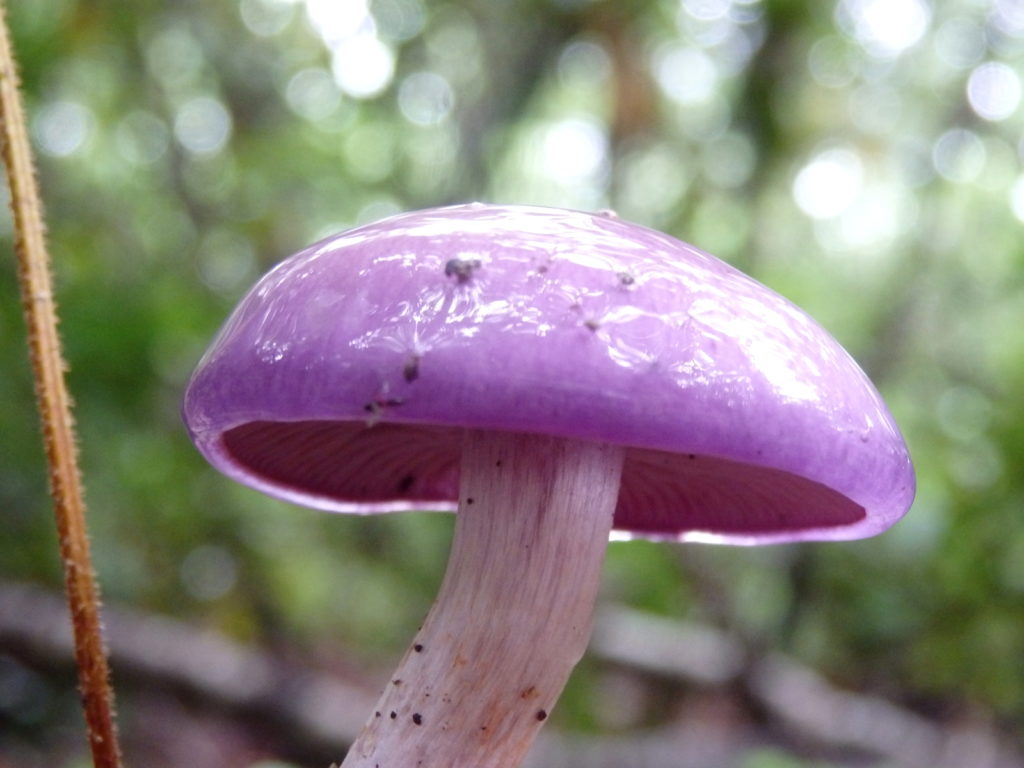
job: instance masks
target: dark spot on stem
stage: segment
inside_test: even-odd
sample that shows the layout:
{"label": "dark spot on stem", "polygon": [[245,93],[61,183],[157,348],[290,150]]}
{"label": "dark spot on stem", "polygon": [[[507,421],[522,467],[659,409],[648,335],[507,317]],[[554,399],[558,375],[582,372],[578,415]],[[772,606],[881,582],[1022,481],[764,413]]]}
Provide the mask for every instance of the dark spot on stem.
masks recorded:
{"label": "dark spot on stem", "polygon": [[413,646],[414,651],[418,653],[420,653],[424,650],[424,646],[418,643]]}
{"label": "dark spot on stem", "polygon": [[412,716],[413,723],[417,725],[421,725],[423,721],[421,713],[414,713]]}
{"label": "dark spot on stem", "polygon": [[389,717],[393,720],[397,718],[397,712],[393,711],[391,711]]}
{"label": "dark spot on stem", "polygon": [[536,716],[537,721],[545,721],[548,715],[545,710],[542,709],[537,711]]}
{"label": "dark spot on stem", "polygon": [[621,272],[617,275],[621,284],[625,286],[633,285],[635,282],[635,278],[630,273],[626,272]]}
{"label": "dark spot on stem", "polygon": [[380,711],[376,711],[375,713],[375,717],[379,718],[382,716]]}
{"label": "dark spot on stem", "polygon": [[397,489],[400,494],[406,494],[411,488],[415,481],[415,476],[411,474],[407,474],[401,478],[398,484]]}
{"label": "dark spot on stem", "polygon": [[600,321],[591,318],[584,321],[585,326],[592,331],[598,330],[600,326]]}
{"label": "dark spot on stem", "polygon": [[392,682],[393,684],[397,686],[401,684],[403,680],[399,679],[394,679]]}
{"label": "dark spot on stem", "polygon": [[472,505],[474,502],[474,498],[472,497],[468,497],[466,501],[467,503],[467,505]]}

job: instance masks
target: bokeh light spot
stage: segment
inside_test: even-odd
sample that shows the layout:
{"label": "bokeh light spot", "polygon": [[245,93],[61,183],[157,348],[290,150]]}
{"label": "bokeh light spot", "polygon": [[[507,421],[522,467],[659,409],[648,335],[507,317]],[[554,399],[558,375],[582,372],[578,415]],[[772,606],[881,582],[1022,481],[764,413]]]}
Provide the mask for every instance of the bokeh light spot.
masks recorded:
{"label": "bokeh light spot", "polygon": [[203,283],[216,292],[230,293],[235,292],[241,288],[245,282],[253,279],[256,268],[256,259],[254,246],[248,238],[236,232],[226,229],[217,229],[204,236],[197,253],[197,268]]}
{"label": "bokeh light spot", "polygon": [[285,92],[287,103],[294,112],[311,121],[319,121],[331,115],[341,103],[341,95],[331,74],[324,69],[317,67],[311,67],[300,71],[293,75],[289,81]]}
{"label": "bokeh light spot", "polygon": [[295,4],[289,0],[241,0],[239,4],[239,11],[243,22],[248,30],[259,37],[269,37],[281,33],[288,25],[294,16]]}
{"label": "bokeh light spot", "polygon": [[180,579],[185,590],[197,599],[205,601],[215,600],[227,594],[237,583],[237,564],[233,555],[221,546],[204,544],[196,547],[185,556],[180,568]]}
{"label": "bokeh light spot", "polygon": [[698,104],[707,101],[713,96],[718,79],[718,73],[714,61],[704,51],[684,46],[678,46],[661,51],[656,57],[654,72],[659,85],[670,98],[682,105]]}
{"label": "bokeh light spot", "polygon": [[1024,222],[1024,174],[1020,174],[1016,179],[1009,191],[1009,198],[1011,209],[1014,215],[1019,221]]}
{"label": "bokeh light spot", "polygon": [[453,107],[454,97],[452,89],[447,80],[434,72],[416,72],[406,77],[400,85],[398,95],[399,108],[405,118],[416,125],[426,126],[438,124],[447,117]]}
{"label": "bokeh light spot", "polygon": [[792,191],[794,200],[803,212],[814,219],[823,219],[837,216],[849,207],[860,193],[863,181],[863,168],[859,156],[848,147],[828,149],[819,153],[799,171],[794,181]]}
{"label": "bokeh light spot", "polygon": [[993,9],[991,16],[992,23],[1002,32],[1012,37],[1024,37],[1024,3],[1019,0],[996,0],[992,3]]}
{"label": "bokeh light spot", "polygon": [[45,154],[56,157],[69,157],[84,147],[93,130],[94,118],[91,109],[76,101],[60,100],[49,103],[41,109],[33,123],[33,131],[39,150]]}
{"label": "bokeh light spot", "polygon": [[927,30],[931,17],[931,8],[922,0],[842,0],[837,10],[837,20],[841,27],[869,53],[880,58],[894,58],[920,41]]}
{"label": "bokeh light spot", "polygon": [[410,40],[420,34],[426,23],[426,11],[419,0],[373,0],[370,8],[373,17],[377,24],[379,33],[383,38],[398,41]]}
{"label": "bokeh light spot", "polygon": [[934,38],[935,49],[940,59],[947,65],[956,69],[966,69],[974,66],[981,61],[986,49],[987,42],[985,28],[973,19],[962,17],[954,17],[944,22],[935,33]]}
{"label": "bokeh light spot", "polygon": [[180,144],[189,151],[196,154],[212,154],[221,150],[230,137],[232,129],[231,117],[224,105],[219,100],[209,97],[197,97],[186,102],[177,112],[174,123],[174,134]]}
{"label": "bokeh light spot", "polygon": [[999,62],[986,62],[975,68],[970,75],[967,85],[967,97],[972,108],[981,118],[992,121],[999,121],[1010,117],[1018,108],[1021,98],[1021,81],[1016,72],[1006,64]]}
{"label": "bokeh light spot", "polygon": [[365,0],[305,0],[307,15],[312,26],[328,47],[333,49],[337,44],[359,34],[373,34],[375,30],[374,21],[370,14]]}
{"label": "bokeh light spot", "polygon": [[336,82],[343,91],[356,98],[367,98],[379,94],[390,84],[394,71],[394,55],[390,47],[371,34],[361,34],[343,40],[332,48],[332,69]]}
{"label": "bokeh light spot", "polygon": [[562,182],[573,183],[594,177],[602,170],[606,162],[608,149],[605,133],[595,121],[583,118],[569,118],[552,124],[544,132],[540,147],[540,161],[545,175]]}
{"label": "bokeh light spot", "polygon": [[725,17],[729,12],[732,6],[731,0],[682,0],[681,5],[683,11],[693,18],[702,21],[716,21]]}
{"label": "bokeh light spot", "polygon": [[567,45],[559,57],[557,70],[560,78],[565,84],[586,83],[602,84],[608,80],[612,72],[612,66],[607,53],[604,48],[596,43],[585,40],[577,40]]}
{"label": "bokeh light spot", "polygon": [[944,178],[950,181],[961,183],[975,181],[984,169],[987,154],[984,144],[974,132],[964,129],[953,129],[946,132],[935,142],[932,152],[932,162],[937,172]]}

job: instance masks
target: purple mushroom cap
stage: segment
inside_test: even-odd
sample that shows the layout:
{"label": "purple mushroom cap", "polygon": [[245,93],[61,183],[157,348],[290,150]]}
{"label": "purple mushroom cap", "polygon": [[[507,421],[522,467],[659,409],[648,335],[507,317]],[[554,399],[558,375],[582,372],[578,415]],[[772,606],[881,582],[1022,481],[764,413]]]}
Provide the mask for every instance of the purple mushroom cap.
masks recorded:
{"label": "purple mushroom cap", "polygon": [[184,418],[197,448],[223,473],[271,495],[317,508],[345,512],[456,509],[463,429],[518,431],[621,444],[627,448],[614,526],[619,535],[743,544],[862,538],[889,528],[910,507],[915,491],[914,473],[904,440],[877,391],[846,351],[802,310],[739,271],[686,243],[610,215],[541,208],[472,204],[399,215],[325,239],[280,263],[245,296],[195,370],[185,397]]}

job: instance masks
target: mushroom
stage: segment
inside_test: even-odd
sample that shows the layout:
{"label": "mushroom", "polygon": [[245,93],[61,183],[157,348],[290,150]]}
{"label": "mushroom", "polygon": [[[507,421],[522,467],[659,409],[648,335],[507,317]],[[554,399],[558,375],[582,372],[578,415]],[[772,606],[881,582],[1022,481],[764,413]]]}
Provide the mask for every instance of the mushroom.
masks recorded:
{"label": "mushroom", "polygon": [[440,594],[343,764],[347,767],[518,766],[586,647],[604,554],[609,536],[744,544],[861,538],[887,529],[909,509],[916,484],[907,448],[880,396],[850,355],[803,311],[740,272],[692,246],[609,214],[471,204],[399,215],[325,239],[280,263],[245,296],[197,367],[185,395],[184,416],[193,441],[209,461],[228,476],[279,498],[327,510],[361,514],[405,510],[458,510],[450,561]]}

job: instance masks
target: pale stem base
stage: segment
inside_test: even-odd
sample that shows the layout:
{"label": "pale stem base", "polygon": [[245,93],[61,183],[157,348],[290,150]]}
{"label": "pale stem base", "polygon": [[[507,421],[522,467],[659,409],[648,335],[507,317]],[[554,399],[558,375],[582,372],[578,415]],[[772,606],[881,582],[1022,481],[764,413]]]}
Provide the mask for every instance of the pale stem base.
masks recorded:
{"label": "pale stem base", "polygon": [[616,446],[521,434],[467,432],[461,471],[459,508],[450,561],[438,598],[381,697],[374,713],[347,755],[342,768],[512,768],[520,764],[585,649],[619,487],[624,450]]}

